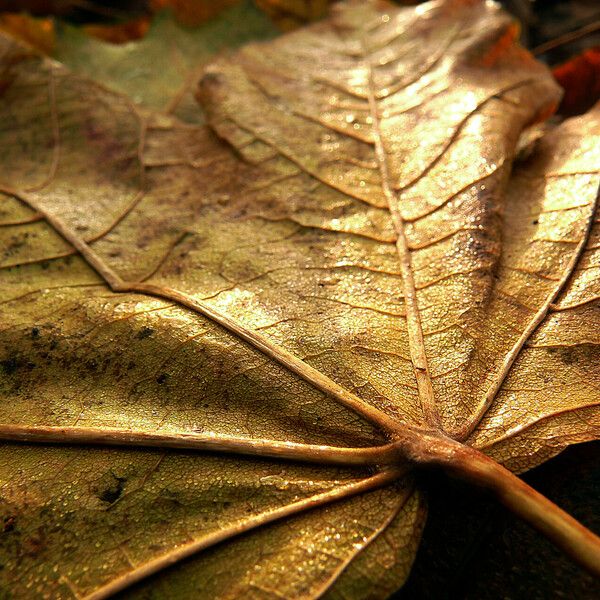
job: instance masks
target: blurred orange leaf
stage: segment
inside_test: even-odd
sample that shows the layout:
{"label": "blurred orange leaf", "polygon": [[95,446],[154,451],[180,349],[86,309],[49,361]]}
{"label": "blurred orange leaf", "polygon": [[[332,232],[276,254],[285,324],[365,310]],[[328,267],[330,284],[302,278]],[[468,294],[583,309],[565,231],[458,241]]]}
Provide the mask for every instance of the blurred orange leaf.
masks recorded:
{"label": "blurred orange leaf", "polygon": [[559,112],[567,116],[583,113],[593,106],[600,98],[600,46],[595,46],[578,55],[553,69],[553,75],[560,85],[564,88],[565,92],[562,102],[559,108]]}
{"label": "blurred orange leaf", "polygon": [[151,8],[155,11],[166,9],[171,9],[177,21],[183,25],[190,26],[196,26],[214,17],[225,9],[239,3],[240,0],[151,0],[150,4]]}
{"label": "blurred orange leaf", "polygon": [[84,26],[83,29],[90,35],[108,42],[115,43],[122,43],[143,38],[148,31],[150,24],[150,18],[146,16],[130,21],[113,25],[106,25],[96,24]]}
{"label": "blurred orange leaf", "polygon": [[8,33],[19,40],[23,41],[43,54],[50,54],[54,48],[55,38],[54,24],[52,19],[48,18],[36,18],[23,13],[5,13],[0,15],[0,30]]}

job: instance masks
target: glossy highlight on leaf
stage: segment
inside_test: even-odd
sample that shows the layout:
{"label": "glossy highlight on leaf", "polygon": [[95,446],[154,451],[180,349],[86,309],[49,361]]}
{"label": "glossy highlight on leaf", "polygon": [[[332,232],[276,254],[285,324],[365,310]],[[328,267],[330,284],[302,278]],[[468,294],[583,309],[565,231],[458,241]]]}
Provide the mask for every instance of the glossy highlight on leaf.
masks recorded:
{"label": "glossy highlight on leaf", "polygon": [[15,524],[0,546],[2,587],[15,595],[105,599],[120,591],[139,598],[386,598],[403,585],[413,562],[426,515],[425,498],[413,475],[416,467],[435,466],[494,491],[510,507],[593,570],[597,538],[510,473],[528,470],[574,443],[599,437],[598,357],[600,121],[599,110],[565,122],[537,142],[527,158],[514,162],[522,130],[552,113],[560,94],[548,71],[517,45],[515,25],[494,3],[448,0],[402,9],[380,2],[350,2],[336,7],[326,21],[216,60],[206,71],[196,92],[208,121],[206,128],[151,109],[2,38],[0,205],[0,414],[2,509]]}

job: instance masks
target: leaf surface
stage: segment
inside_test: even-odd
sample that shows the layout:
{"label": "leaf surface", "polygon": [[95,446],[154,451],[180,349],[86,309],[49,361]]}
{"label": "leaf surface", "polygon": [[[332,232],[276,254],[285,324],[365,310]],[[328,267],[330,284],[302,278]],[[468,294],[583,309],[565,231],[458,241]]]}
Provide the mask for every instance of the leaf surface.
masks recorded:
{"label": "leaf surface", "polygon": [[[1,389],[0,432],[44,435],[52,442],[65,437],[130,432],[151,449],[6,444],[1,451],[3,509],[15,525],[3,542],[5,588],[25,596],[31,590],[56,597],[104,596],[129,578],[160,573],[130,592],[145,597],[386,597],[401,585],[409,572],[424,519],[424,501],[405,463],[389,468],[283,460],[207,452],[223,443],[255,444],[294,457],[325,446],[343,457],[386,444],[380,425],[439,426],[516,471],[528,469],[573,443],[598,436],[598,236],[595,209],[598,185],[600,124],[597,111],[564,124],[539,142],[529,159],[511,168],[520,131],[555,105],[558,93],[548,72],[515,45],[515,26],[491,3],[449,1],[402,10],[375,3],[348,3],[322,24],[244,50],[211,66],[199,91],[212,131],[140,108],[129,99],[3,40],[0,133],[5,156],[0,167]],[[124,282],[145,282],[147,293],[111,292],[88,258]],[[173,441],[203,443],[204,452],[172,448]]]}
{"label": "leaf surface", "polygon": [[[342,11],[335,21],[281,38],[270,45],[250,45],[232,60],[217,66],[205,77],[204,93],[213,128],[233,145],[255,140],[298,169],[300,175],[317,179],[325,191],[339,191],[346,204],[346,214],[331,219],[329,227],[363,237],[377,237],[393,260],[406,321],[394,325],[399,334],[395,340],[385,339],[405,365],[394,368],[395,395],[406,419],[440,421],[447,432],[463,436],[480,416],[489,388],[502,382],[502,362],[531,321],[532,313],[506,314],[507,301],[495,276],[501,251],[501,216],[507,177],[520,131],[557,97],[546,71],[511,42],[517,31],[504,15],[481,5],[473,7],[460,2],[448,2],[411,11],[399,11],[384,21],[376,11],[365,16],[364,9]],[[420,48],[408,31],[432,44]],[[376,218],[361,217],[367,210],[386,225],[372,225]],[[539,305],[549,296],[540,288]],[[348,212],[362,215],[349,223]],[[246,152],[251,162],[254,144]],[[498,307],[499,317],[489,314]]]}

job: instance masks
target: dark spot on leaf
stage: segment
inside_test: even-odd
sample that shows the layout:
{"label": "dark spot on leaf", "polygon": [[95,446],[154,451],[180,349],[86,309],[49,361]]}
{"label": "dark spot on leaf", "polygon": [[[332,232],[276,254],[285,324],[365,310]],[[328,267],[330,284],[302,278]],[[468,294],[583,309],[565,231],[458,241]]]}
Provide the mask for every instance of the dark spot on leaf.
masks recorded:
{"label": "dark spot on leaf", "polygon": [[570,365],[578,362],[578,355],[577,348],[565,347],[558,350],[559,357],[562,362],[567,365]]}
{"label": "dark spot on leaf", "polygon": [[97,370],[98,368],[98,364],[96,360],[95,359],[91,359],[87,361],[86,361],[85,365],[86,369],[93,372]]}
{"label": "dark spot on leaf", "polygon": [[209,89],[207,88],[213,87],[215,88],[222,85],[224,82],[223,77],[221,74],[214,72],[206,72],[200,80],[199,85],[202,88]]}
{"label": "dark spot on leaf", "polygon": [[4,518],[3,531],[6,532],[10,532],[14,530],[15,529],[16,517],[11,515],[8,516]]}
{"label": "dark spot on leaf", "polygon": [[19,360],[14,356],[7,359],[0,361],[0,365],[2,368],[5,374],[10,375],[14,374],[19,367]]}
{"label": "dark spot on leaf", "polygon": [[114,503],[122,496],[125,482],[126,482],[126,478],[121,477],[113,476],[114,480],[113,483],[102,490],[98,495],[99,499],[110,504]]}
{"label": "dark spot on leaf", "polygon": [[31,331],[31,338],[34,339],[38,339],[40,336],[40,329],[36,327],[33,327]]}
{"label": "dark spot on leaf", "polygon": [[136,337],[141,340],[142,340],[150,336],[154,333],[154,329],[153,329],[149,327],[144,327],[138,332]]}
{"label": "dark spot on leaf", "polygon": [[158,376],[156,380],[158,384],[163,384],[167,379],[169,374],[163,373],[162,374]]}
{"label": "dark spot on leaf", "polygon": [[24,541],[22,546],[25,554],[32,557],[39,555],[44,548],[45,545],[44,540],[43,531],[38,528],[38,535],[33,535]]}

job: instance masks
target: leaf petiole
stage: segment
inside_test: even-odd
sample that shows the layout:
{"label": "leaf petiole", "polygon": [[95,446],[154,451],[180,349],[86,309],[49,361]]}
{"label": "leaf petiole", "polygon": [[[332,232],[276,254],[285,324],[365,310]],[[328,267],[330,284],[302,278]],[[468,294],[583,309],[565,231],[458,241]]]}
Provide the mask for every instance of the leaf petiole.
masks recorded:
{"label": "leaf petiole", "polygon": [[488,490],[508,509],[540,532],[573,560],[596,577],[600,577],[600,538],[543,495],[538,492],[513,473],[480,451],[462,443],[438,434],[424,434],[420,439],[406,438],[397,442],[398,451],[417,466],[428,467],[438,467],[451,476]]}

